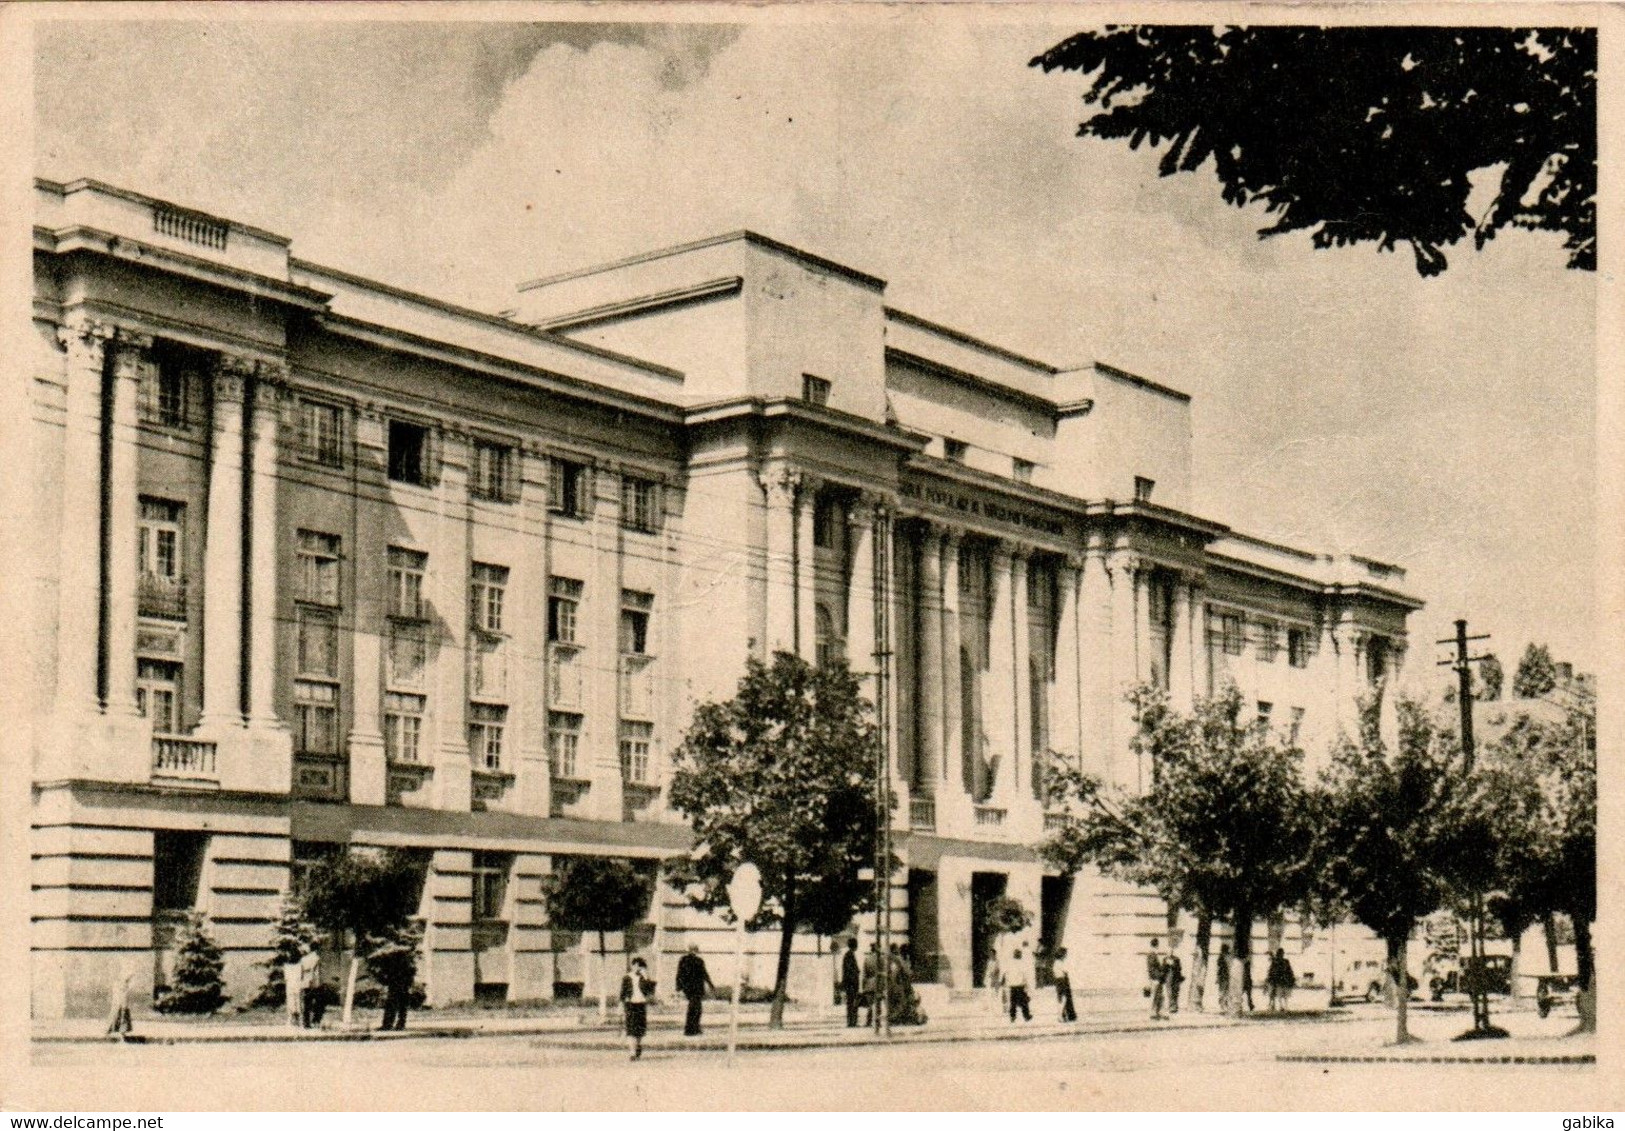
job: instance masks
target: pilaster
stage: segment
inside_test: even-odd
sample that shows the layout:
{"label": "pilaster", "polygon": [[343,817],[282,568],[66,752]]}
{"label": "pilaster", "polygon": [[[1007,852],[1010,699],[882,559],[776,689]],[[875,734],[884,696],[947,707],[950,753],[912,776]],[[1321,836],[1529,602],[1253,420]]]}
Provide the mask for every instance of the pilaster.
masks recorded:
{"label": "pilaster", "polygon": [[93,715],[99,708],[98,658],[100,647],[101,541],[99,517],[102,508],[101,475],[102,395],[107,352],[116,332],[113,325],[78,315],[57,331],[66,352],[65,369],[66,401],[61,525],[58,552],[57,666],[56,705],[58,713]]}
{"label": "pilaster", "polygon": [[[138,405],[141,365],[152,345],[152,338],[120,329],[112,346],[110,424],[108,451],[106,582],[105,706],[109,714],[132,717],[136,715],[135,685],[138,564],[138,474],[139,426]],[[69,522],[77,518],[67,511]]]}
{"label": "pilaster", "polygon": [[1081,556],[1068,556],[1056,569],[1055,678],[1051,703],[1051,739],[1056,755],[1077,766],[1083,747],[1082,735],[1081,642],[1079,615],[1083,560]]}
{"label": "pilaster", "polygon": [[816,564],[815,531],[817,504],[820,488],[817,480],[804,475],[799,480],[795,526],[794,583],[795,629],[795,650],[804,660],[815,661],[816,619]]}
{"label": "pilaster", "polygon": [[993,548],[990,575],[990,656],[983,708],[989,742],[988,759],[997,759],[990,799],[1005,803],[1014,796],[1012,785],[1018,756],[1015,701],[1016,687],[1016,636],[1014,559],[1009,544],[1000,542]]}
{"label": "pilaster", "polygon": [[224,742],[227,731],[243,726],[243,597],[244,581],[242,551],[244,483],[244,417],[246,389],[253,372],[253,361],[227,356],[219,359],[214,372],[211,417],[211,449],[205,542],[205,577],[203,707],[199,730]]}
{"label": "pilaster", "polygon": [[355,567],[348,571],[354,585],[353,679],[350,728],[347,742],[349,797],[352,804],[383,805],[387,799],[387,767],[381,725],[382,687],[382,645],[387,630],[387,524],[390,492],[387,477],[387,435],[383,414],[374,406],[363,407],[355,421],[355,531],[346,555]]}
{"label": "pilaster", "polygon": [[1030,793],[1034,775],[1032,738],[1037,721],[1033,716],[1033,710],[1030,615],[1031,603],[1029,558],[1025,548],[1015,547],[1010,559],[1013,651],[1013,692],[1011,702],[1013,718],[1013,753],[1009,783],[1013,803]]}
{"label": "pilaster", "polygon": [[961,780],[960,789],[948,788],[943,791],[947,796],[963,796],[969,792],[971,778],[963,745],[963,700],[961,652],[960,557],[961,534],[951,527],[942,533],[940,545],[941,563],[941,637],[940,667],[942,680],[942,742],[941,779],[947,784],[957,775]]}
{"label": "pilaster", "polygon": [[922,541],[917,597],[919,612],[918,622],[917,697],[920,725],[916,728],[918,740],[915,792],[921,796],[935,796],[937,779],[946,777],[943,753],[947,716],[944,699],[943,642],[944,625],[943,570],[941,541],[934,530],[927,530]]}
{"label": "pilaster", "polygon": [[795,500],[800,481],[799,476],[788,468],[776,467],[765,470],[759,477],[765,500],[765,553],[763,580],[765,591],[765,661],[776,651],[796,651],[797,632],[795,571],[796,551]]}
{"label": "pilaster", "polygon": [[469,696],[468,655],[469,646],[470,502],[467,487],[469,443],[465,433],[441,430],[442,453],[439,480],[433,488],[441,522],[428,563],[433,615],[443,635],[435,662],[434,697],[430,703],[439,729],[433,785],[436,808],[466,813],[471,808],[473,768],[467,726]]}

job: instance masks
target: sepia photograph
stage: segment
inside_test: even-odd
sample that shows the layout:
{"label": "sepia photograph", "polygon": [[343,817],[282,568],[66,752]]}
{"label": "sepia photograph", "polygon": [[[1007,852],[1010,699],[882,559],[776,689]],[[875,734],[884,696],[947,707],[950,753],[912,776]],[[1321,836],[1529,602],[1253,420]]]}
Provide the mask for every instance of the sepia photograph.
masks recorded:
{"label": "sepia photograph", "polygon": [[1619,14],[1584,5],[366,4],[36,4],[0,10],[17,113],[7,161],[6,511],[7,1033],[0,1106],[13,1113],[532,1111],[1586,1112],[1619,1100],[1599,971],[1621,969],[1598,886],[1598,749],[1615,743],[1619,635],[1616,397],[1600,380],[1619,321],[1618,255],[1599,264],[1599,79]]}

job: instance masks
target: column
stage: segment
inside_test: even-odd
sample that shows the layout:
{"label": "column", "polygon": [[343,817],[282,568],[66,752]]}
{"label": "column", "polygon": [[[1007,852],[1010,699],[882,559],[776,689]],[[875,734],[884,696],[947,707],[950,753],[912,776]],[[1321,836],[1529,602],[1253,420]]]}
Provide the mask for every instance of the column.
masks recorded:
{"label": "column", "polygon": [[794,506],[798,477],[787,469],[779,468],[763,474],[759,479],[765,495],[765,557],[763,575],[765,615],[765,659],[770,661],[773,651],[795,651],[796,620],[795,615],[795,521]]}
{"label": "column", "polygon": [[1210,660],[1207,641],[1207,615],[1203,579],[1200,574],[1192,574],[1188,591],[1187,630],[1190,655],[1192,696],[1193,700],[1207,696],[1211,679],[1209,669]]}
{"label": "column", "polygon": [[883,646],[876,636],[876,607],[875,532],[877,509],[875,500],[866,496],[856,501],[848,508],[847,517],[851,557],[847,598],[847,660],[856,673],[877,671],[875,653]]}
{"label": "column", "polygon": [[216,732],[242,724],[242,626],[243,566],[242,559],[245,384],[254,364],[242,358],[222,357],[217,363],[213,382],[211,452],[205,544],[204,664],[202,730]]}
{"label": "column", "polygon": [[1126,698],[1133,686],[1139,682],[1138,653],[1137,590],[1139,586],[1140,563],[1131,556],[1119,555],[1111,565],[1111,627],[1112,661],[1108,700],[1113,722],[1108,764],[1114,784],[1133,787],[1139,779],[1131,745],[1136,729],[1135,711]]}
{"label": "column", "polygon": [[1083,562],[1079,556],[1068,556],[1056,569],[1057,600],[1055,633],[1055,678],[1051,706],[1051,731],[1052,745],[1058,755],[1077,765],[1083,748],[1081,731],[1082,701],[1080,675],[1079,589]]}
{"label": "column", "polygon": [[65,378],[66,394],[63,477],[59,537],[56,690],[57,710],[61,713],[95,713],[99,700],[98,661],[100,640],[101,544],[100,540],[101,480],[100,476],[104,358],[115,331],[111,325],[78,316],[57,331],[66,352]]}
{"label": "column", "polygon": [[1191,600],[1192,584],[1187,573],[1181,572],[1175,575],[1170,601],[1169,694],[1171,704],[1179,711],[1190,711],[1194,698],[1194,671],[1191,650]]}
{"label": "column", "polygon": [[139,420],[138,405],[141,364],[152,343],[151,338],[120,329],[113,345],[110,432],[108,454],[106,578],[107,628],[105,649],[106,681],[104,692],[107,712],[133,716],[136,712],[135,689],[136,666],[135,653],[137,615],[139,490],[138,483]]}
{"label": "column", "polygon": [[965,768],[965,753],[963,749],[960,582],[959,561],[961,536],[957,530],[949,529],[943,533],[940,544],[942,601],[940,613],[941,647],[940,653],[942,721],[942,778],[945,783],[957,774],[968,789],[969,775]]}
{"label": "column", "polygon": [[819,484],[810,477],[802,476],[797,498],[794,574],[795,645],[798,655],[812,663],[816,658],[816,563],[815,530]]}
{"label": "column", "polygon": [[946,717],[944,698],[944,613],[942,545],[934,529],[928,528],[923,537],[918,582],[918,648],[916,657],[917,709],[919,714],[916,782],[919,795],[927,797],[935,795],[937,778],[946,778],[946,766],[943,759]]}
{"label": "column", "polygon": [[387,479],[387,437],[382,412],[371,404],[356,415],[355,528],[345,552],[353,584],[354,619],[351,718],[347,746],[350,803],[382,806],[386,800],[387,767],[381,725],[382,671],[382,644],[387,628],[387,549],[390,488]]}
{"label": "column", "polygon": [[1032,734],[1037,721],[1032,714],[1032,679],[1030,617],[1029,560],[1025,548],[1016,548],[1011,557],[1011,587],[1013,654],[1013,684],[1012,707],[1014,718],[1012,772],[1010,779],[1014,797],[1029,791],[1035,772],[1033,761]]}
{"label": "column", "polygon": [[1011,788],[1018,752],[1016,745],[1015,676],[1015,560],[1007,543],[996,544],[992,554],[989,639],[990,649],[986,696],[983,705],[989,742],[988,759],[995,762],[993,800],[1003,800],[1015,795]]}
{"label": "column", "polygon": [[1097,545],[1089,548],[1083,557],[1079,589],[1078,645],[1082,728],[1085,738],[1082,754],[1084,769],[1111,780],[1112,755],[1115,749],[1115,714],[1112,691],[1113,683],[1112,589],[1103,549]]}
{"label": "column", "polygon": [[[433,785],[436,808],[464,813],[471,809],[472,769],[467,727],[469,695],[468,651],[470,646],[469,603],[471,501],[466,487],[470,443],[467,434],[440,429],[441,458],[438,481],[432,488],[439,517],[438,534],[429,550],[427,592],[432,595],[430,610],[445,632],[431,680],[431,708],[438,732]],[[608,583],[589,593],[589,602],[596,598],[599,607],[607,603],[618,609],[619,590],[611,572]],[[613,718],[590,712],[587,728],[613,727]],[[615,650],[589,638],[589,647],[597,656],[614,656]],[[600,500],[593,499],[593,521],[598,521]],[[589,680],[589,695],[606,680]],[[600,477],[594,474],[591,490],[597,491]],[[507,730],[505,725],[505,744],[517,735]],[[613,687],[613,675],[606,681]]]}
{"label": "column", "polygon": [[286,724],[276,716],[274,704],[277,642],[277,610],[279,439],[283,392],[277,368],[262,363],[254,388],[252,430],[250,507],[249,710],[251,721],[256,728],[286,729]]}

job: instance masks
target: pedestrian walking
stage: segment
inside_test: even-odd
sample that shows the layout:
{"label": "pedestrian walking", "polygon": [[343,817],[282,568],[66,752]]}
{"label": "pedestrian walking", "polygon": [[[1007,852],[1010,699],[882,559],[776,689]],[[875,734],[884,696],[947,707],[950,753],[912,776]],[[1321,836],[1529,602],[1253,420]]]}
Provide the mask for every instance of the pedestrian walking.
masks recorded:
{"label": "pedestrian walking", "polygon": [[1216,975],[1216,985],[1221,1013],[1228,1012],[1230,1003],[1231,969],[1231,956],[1229,944],[1225,943],[1221,947],[1217,958]]}
{"label": "pedestrian walking", "polygon": [[304,1003],[305,992],[304,979],[303,953],[293,961],[283,964],[282,971],[285,990],[285,1001],[287,1021],[290,1026],[297,1028],[304,1027],[305,1022]]}
{"label": "pedestrian walking", "polygon": [[878,942],[872,942],[863,962],[860,989],[860,996],[865,1009],[865,1027],[874,1026],[879,977]]}
{"label": "pedestrian walking", "polygon": [[1295,983],[1295,974],[1289,960],[1285,957],[1284,948],[1278,948],[1270,960],[1266,978],[1267,1001],[1270,1012],[1282,1012],[1286,1007]]}
{"label": "pedestrian walking", "polygon": [[856,953],[857,940],[854,936],[847,939],[847,946],[841,962],[841,990],[843,1002],[845,1006],[847,1027],[857,1027],[862,989],[862,973]]}
{"label": "pedestrian walking", "polygon": [[319,1026],[325,1006],[319,991],[321,958],[318,951],[313,948],[306,951],[300,960],[299,982],[301,1001],[300,1019],[302,1027],[310,1028]]}
{"label": "pedestrian walking", "polygon": [[1169,953],[1165,963],[1166,970],[1167,1002],[1169,1015],[1178,1014],[1182,987],[1185,980],[1181,960],[1177,954]]}
{"label": "pedestrian walking", "polygon": [[129,1040],[133,1033],[133,1021],[130,1004],[130,998],[137,975],[136,962],[132,960],[125,963],[114,975],[110,989],[110,1005],[107,1035],[117,1036],[122,1040]]}
{"label": "pedestrian walking", "polygon": [[630,970],[623,978],[619,996],[623,1009],[625,1031],[631,1050],[630,1060],[641,1059],[643,1041],[647,1031],[647,1007],[654,990],[654,983],[647,978],[647,966],[642,957],[633,958]]}
{"label": "pedestrian walking", "polygon": [[1018,942],[1011,953],[1011,968],[1006,977],[1009,994],[1009,1021],[1014,1022],[1019,1011],[1025,1021],[1030,1022],[1032,1018],[1029,994],[1029,989],[1034,977],[1031,949]]}
{"label": "pedestrian walking", "polygon": [[380,1027],[381,1031],[401,1031],[405,1029],[409,1010],[411,990],[415,980],[417,940],[414,934],[403,932],[377,946],[367,960],[369,969],[385,990],[383,1015]]}
{"label": "pedestrian walking", "polygon": [[1060,1021],[1064,1023],[1076,1022],[1077,1018],[1073,996],[1072,981],[1067,948],[1059,947],[1054,954],[1053,967],[1057,997],[1060,1007]]}
{"label": "pedestrian walking", "polygon": [[702,1032],[702,1017],[704,994],[714,987],[704,960],[700,957],[698,945],[691,944],[686,953],[679,961],[676,972],[675,983],[678,992],[686,998],[687,1004],[684,1031],[684,1036],[699,1036]]}
{"label": "pedestrian walking", "polygon": [[1152,938],[1146,958],[1147,983],[1143,994],[1151,999],[1151,1019],[1163,1019],[1164,1000],[1166,991],[1165,981],[1166,973],[1163,956],[1159,948],[1159,939]]}

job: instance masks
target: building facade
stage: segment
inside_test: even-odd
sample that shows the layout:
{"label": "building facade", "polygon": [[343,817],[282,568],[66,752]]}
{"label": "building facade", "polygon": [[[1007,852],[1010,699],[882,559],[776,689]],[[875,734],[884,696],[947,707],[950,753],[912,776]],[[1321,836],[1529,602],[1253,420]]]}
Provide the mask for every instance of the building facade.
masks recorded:
{"label": "building facade", "polygon": [[[1156,898],[1091,877],[1047,876],[1031,847],[1044,835],[1043,768],[1063,757],[1130,789],[1149,779],[1130,751],[1129,685],[1152,681],[1182,705],[1233,679],[1253,709],[1315,750],[1352,718],[1356,700],[1402,667],[1410,598],[1398,566],[1271,545],[1191,513],[1189,397],[1102,363],[1064,371],[886,306],[884,281],[747,231],[521,285],[512,312],[476,313],[297,259],[287,238],[96,182],[37,183],[33,410],[34,670],[33,990],[37,1017],[101,1013],[113,974],[135,960],[162,983],[180,917],[201,910],[227,954],[229,993],[244,1002],[264,979],[273,918],[304,863],[353,845],[411,849],[424,865],[425,983],[432,1002],[541,999],[594,986],[579,937],[548,927],[538,887],[558,855],[608,854],[654,862],[688,847],[688,826],[666,804],[670,756],[696,703],[730,695],[748,655],[844,656],[868,681],[885,657],[899,871],[893,882],[893,930],[909,941],[919,980],[965,989],[982,981],[979,905],[1008,892],[1037,912],[1045,938],[1086,956],[1092,984],[1122,986],[1167,915]],[[694,941],[723,956],[731,934],[668,890],[620,947],[648,951],[659,969]],[[803,999],[827,992],[828,962],[797,961]]]}

